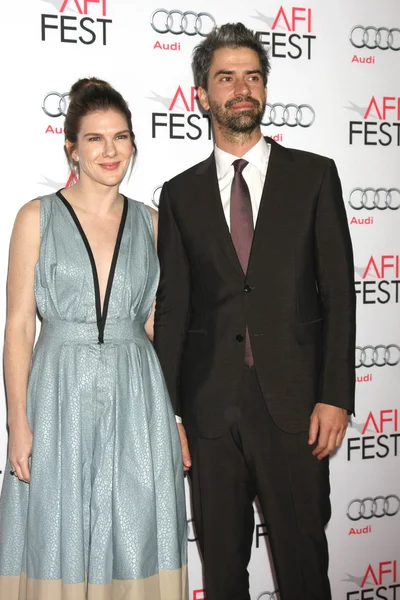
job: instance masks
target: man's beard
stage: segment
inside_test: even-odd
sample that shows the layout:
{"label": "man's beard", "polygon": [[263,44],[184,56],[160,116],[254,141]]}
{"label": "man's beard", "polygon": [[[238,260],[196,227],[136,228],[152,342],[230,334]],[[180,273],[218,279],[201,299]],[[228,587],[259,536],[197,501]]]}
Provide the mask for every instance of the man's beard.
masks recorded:
{"label": "man's beard", "polygon": [[[265,110],[265,101],[262,106],[259,101],[249,96],[239,96],[229,101],[223,106],[214,101],[210,101],[210,111],[214,118],[220,129],[227,134],[250,134],[261,125],[262,118]],[[255,109],[249,109],[238,111],[234,113],[229,112],[231,107],[242,102],[252,103]]]}

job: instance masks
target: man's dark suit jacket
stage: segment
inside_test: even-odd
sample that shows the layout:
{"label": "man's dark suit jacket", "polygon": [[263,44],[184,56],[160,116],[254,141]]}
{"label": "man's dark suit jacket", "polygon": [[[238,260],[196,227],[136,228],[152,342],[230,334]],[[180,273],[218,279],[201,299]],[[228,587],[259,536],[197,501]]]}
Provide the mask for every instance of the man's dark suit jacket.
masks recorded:
{"label": "man's dark suit jacket", "polygon": [[160,197],[158,250],[161,270],[155,317],[155,344],[175,412],[194,435],[217,437],[224,434],[240,414],[239,387],[243,373],[245,328],[247,324],[258,378],[264,399],[275,423],[285,432],[307,431],[311,413],[316,402],[339,406],[353,413],[355,377],[355,300],[353,256],[340,182],[335,164],[331,159],[307,152],[285,148],[266,137],[271,146],[271,153],[256,225],[247,274],[243,273],[232,242],[221,203],[214,155],[165,183]]}

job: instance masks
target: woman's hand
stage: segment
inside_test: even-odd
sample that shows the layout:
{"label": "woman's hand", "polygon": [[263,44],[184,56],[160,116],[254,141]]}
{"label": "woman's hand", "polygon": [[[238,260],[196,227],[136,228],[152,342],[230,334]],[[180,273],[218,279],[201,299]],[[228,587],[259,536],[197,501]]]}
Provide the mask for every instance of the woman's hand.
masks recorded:
{"label": "woman's hand", "polygon": [[31,457],[32,451],[33,435],[27,421],[23,423],[10,427],[9,444],[9,458],[12,468],[19,480],[29,483],[30,479],[29,458]]}
{"label": "woman's hand", "polygon": [[189,471],[192,463],[187,438],[184,426],[180,423],[177,423],[177,426],[181,444],[182,453],[182,457],[183,467],[185,472]]}

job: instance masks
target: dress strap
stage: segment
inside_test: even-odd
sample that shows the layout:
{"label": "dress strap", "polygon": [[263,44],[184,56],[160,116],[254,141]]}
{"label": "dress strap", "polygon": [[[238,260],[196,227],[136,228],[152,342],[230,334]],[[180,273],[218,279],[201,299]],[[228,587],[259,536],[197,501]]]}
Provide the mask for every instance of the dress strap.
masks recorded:
{"label": "dress strap", "polygon": [[51,195],[46,195],[38,197],[40,204],[40,239],[42,240],[45,231],[46,231],[50,218],[52,210],[52,206],[54,201],[54,194],[49,194]]}
{"label": "dress strap", "polygon": [[132,201],[136,206],[138,211],[140,212],[147,227],[151,236],[153,242],[154,244],[154,232],[153,221],[152,216],[148,207],[145,203],[138,201]]}

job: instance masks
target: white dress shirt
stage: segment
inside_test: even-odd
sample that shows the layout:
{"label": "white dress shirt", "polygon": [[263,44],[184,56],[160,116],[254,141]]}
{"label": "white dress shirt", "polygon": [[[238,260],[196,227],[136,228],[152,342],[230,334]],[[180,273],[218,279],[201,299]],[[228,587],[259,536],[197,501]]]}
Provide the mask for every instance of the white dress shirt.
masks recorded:
{"label": "white dress shirt", "polygon": [[[253,216],[253,223],[255,227],[258,214],[261,198],[266,176],[270,153],[270,146],[262,136],[259,141],[245,154],[241,157],[249,163],[244,169],[242,174],[248,186],[250,194]],[[215,146],[215,156],[218,182],[223,209],[228,226],[230,230],[230,202],[231,188],[234,175],[234,168],[232,164],[238,157],[226,152]]]}
{"label": "white dress shirt", "polygon": [[[250,163],[243,169],[243,176],[248,186],[251,200],[254,226],[256,222],[267,171],[270,153],[270,146],[262,136],[258,143],[249,150],[242,158]],[[238,157],[226,152],[215,146],[215,156],[218,182],[223,209],[228,226],[230,230],[230,202],[231,188],[234,175],[234,168],[232,164]],[[182,419],[178,416],[176,416],[177,423],[182,423]]]}

